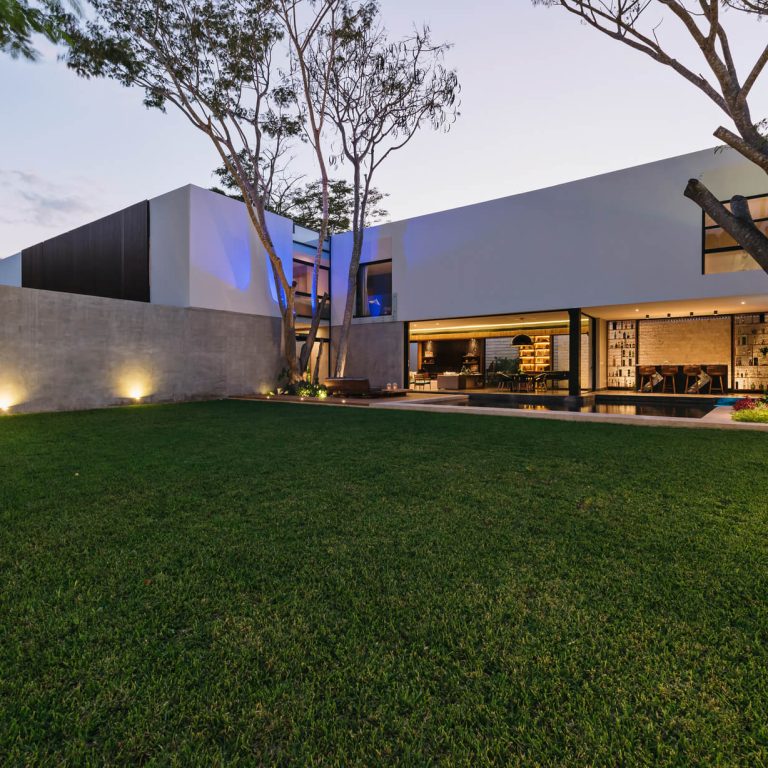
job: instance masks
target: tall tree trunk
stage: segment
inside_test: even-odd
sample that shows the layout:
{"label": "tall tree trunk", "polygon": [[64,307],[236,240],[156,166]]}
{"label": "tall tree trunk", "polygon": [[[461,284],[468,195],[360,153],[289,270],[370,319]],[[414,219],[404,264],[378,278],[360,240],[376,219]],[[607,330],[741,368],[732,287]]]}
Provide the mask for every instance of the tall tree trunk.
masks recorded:
{"label": "tall tree trunk", "polygon": [[[322,259],[324,242],[327,236],[329,215],[329,181],[325,162],[319,149],[317,154],[321,172],[321,184],[322,214],[320,231],[318,235],[318,243],[313,266],[312,291],[312,300],[313,311],[307,343],[307,349],[306,356],[303,349],[300,360],[301,372],[303,376],[308,364],[325,307],[329,297],[326,292],[318,302],[317,297],[319,271]],[[319,133],[316,137],[317,144],[319,148]]]}
{"label": "tall tree trunk", "polygon": [[[263,203],[250,186],[245,201],[247,211],[261,243],[267,253],[271,268],[281,317],[282,333],[282,353],[288,375],[288,383],[293,384],[301,379],[296,351],[295,314],[295,282],[289,284],[280,258],[276,251],[267,226]],[[221,152],[222,157],[227,157]]]}
{"label": "tall tree trunk", "polygon": [[345,308],[339,339],[335,367],[335,377],[343,377],[345,374],[351,326],[357,295],[357,280],[365,232],[366,210],[367,197],[371,182],[370,173],[366,178],[366,189],[361,195],[361,186],[362,176],[360,162],[354,161],[353,196],[353,244],[348,274]]}
{"label": "tall tree trunk", "polygon": [[319,301],[315,310],[307,339],[302,348],[299,360],[299,365],[302,377],[307,370],[311,357],[312,350],[316,340],[320,320],[330,297],[326,292]]}
{"label": "tall tree trunk", "polygon": [[293,384],[301,380],[302,374],[299,368],[299,361],[296,352],[295,307],[295,281],[290,287],[287,293],[285,309],[282,314],[283,355],[288,373],[288,383]]}
{"label": "tall tree trunk", "polygon": [[756,227],[751,218],[748,207],[744,202],[744,198],[734,197],[732,204],[733,214],[720,202],[702,182],[696,179],[690,179],[685,190],[685,196],[697,203],[702,209],[707,214],[729,234],[748,254],[752,256],[761,268],[768,273],[768,238]]}
{"label": "tall tree trunk", "polygon": [[343,320],[339,336],[335,369],[335,377],[341,377],[345,375],[351,325],[357,294],[357,278],[363,243],[363,235],[362,231],[353,233],[353,246],[348,274],[347,293]]}
{"label": "tall tree trunk", "polygon": [[323,350],[326,344],[321,343],[319,348],[314,370],[312,377],[312,382],[315,386],[319,385],[320,373],[320,367],[323,354]]}

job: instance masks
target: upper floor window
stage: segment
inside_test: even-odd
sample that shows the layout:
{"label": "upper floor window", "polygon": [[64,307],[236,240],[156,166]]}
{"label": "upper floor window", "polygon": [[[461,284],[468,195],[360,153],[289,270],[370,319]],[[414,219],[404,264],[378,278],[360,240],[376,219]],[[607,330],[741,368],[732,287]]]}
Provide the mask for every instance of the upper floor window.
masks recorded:
{"label": "upper floor window", "polygon": [[[739,246],[734,239],[719,226],[715,221],[705,214],[704,219],[703,258],[703,274],[712,274],[754,270],[761,269],[756,261]],[[757,227],[768,236],[768,195],[762,195],[748,198],[750,212]],[[725,202],[724,206],[730,210],[730,203]]]}
{"label": "upper floor window", "polygon": [[361,264],[358,271],[357,288],[357,316],[362,317],[392,316],[392,260],[386,260]]}

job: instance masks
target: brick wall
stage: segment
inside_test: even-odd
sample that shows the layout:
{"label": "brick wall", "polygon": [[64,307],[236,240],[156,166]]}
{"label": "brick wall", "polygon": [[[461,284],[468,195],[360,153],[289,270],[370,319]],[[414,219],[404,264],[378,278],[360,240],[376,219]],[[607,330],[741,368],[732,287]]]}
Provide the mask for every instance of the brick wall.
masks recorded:
{"label": "brick wall", "polygon": [[656,365],[665,363],[678,364],[726,364],[730,366],[731,358],[731,326],[730,317],[707,318],[643,320],[639,322],[639,348],[638,363],[642,365]]}

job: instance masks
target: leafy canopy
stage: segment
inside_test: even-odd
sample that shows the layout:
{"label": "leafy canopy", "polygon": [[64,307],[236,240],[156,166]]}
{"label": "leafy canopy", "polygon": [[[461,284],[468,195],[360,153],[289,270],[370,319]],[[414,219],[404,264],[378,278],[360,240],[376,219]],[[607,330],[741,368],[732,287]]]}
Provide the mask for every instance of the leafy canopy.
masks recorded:
{"label": "leafy canopy", "polygon": [[[38,2],[29,2],[29,0],[0,0],[0,51],[8,54],[13,58],[22,58],[35,61],[39,55],[32,43],[32,37],[37,34],[54,43],[59,43],[67,38],[61,22],[69,18],[63,4],[55,0],[42,0]],[[80,7],[77,0],[70,0],[69,5],[75,14],[80,14]]]}

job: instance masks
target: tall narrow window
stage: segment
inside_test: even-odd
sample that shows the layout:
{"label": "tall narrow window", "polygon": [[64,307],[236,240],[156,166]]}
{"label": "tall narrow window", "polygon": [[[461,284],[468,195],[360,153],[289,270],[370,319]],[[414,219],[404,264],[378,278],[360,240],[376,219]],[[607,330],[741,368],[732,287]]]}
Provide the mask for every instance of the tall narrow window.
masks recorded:
{"label": "tall narrow window", "polygon": [[357,285],[357,316],[362,317],[392,316],[392,260],[366,263],[359,266]]}

